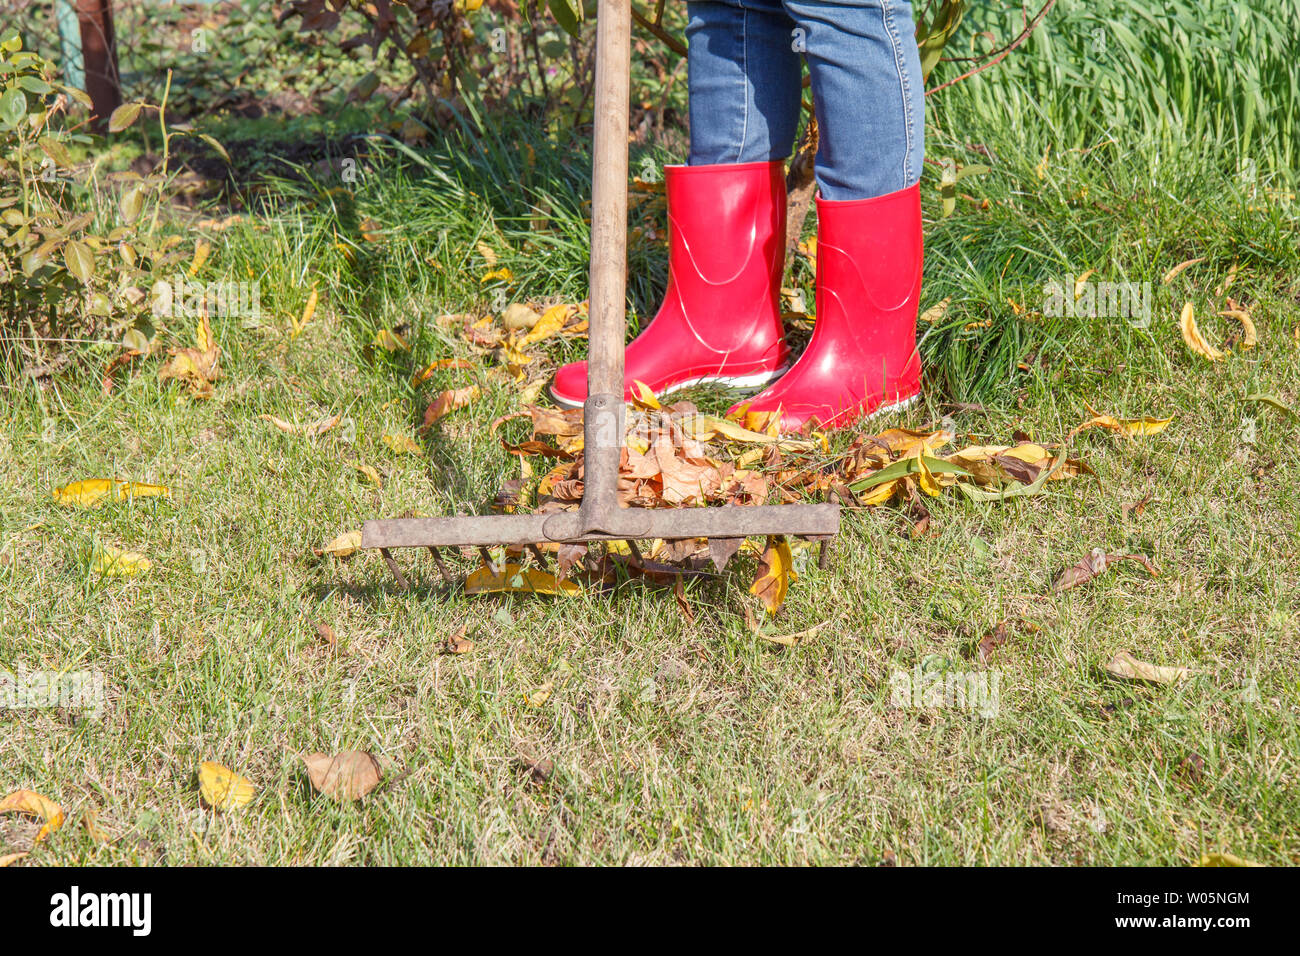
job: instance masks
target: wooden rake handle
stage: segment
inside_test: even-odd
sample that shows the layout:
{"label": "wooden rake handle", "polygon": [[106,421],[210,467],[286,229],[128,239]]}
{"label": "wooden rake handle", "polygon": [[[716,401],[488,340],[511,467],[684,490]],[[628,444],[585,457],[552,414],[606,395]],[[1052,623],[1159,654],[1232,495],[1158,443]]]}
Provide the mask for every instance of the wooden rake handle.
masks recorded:
{"label": "wooden rake handle", "polygon": [[631,12],[631,0],[599,0],[597,23],[589,310],[588,396],[584,406],[584,493],[579,512],[552,515],[544,526],[550,540],[570,540],[577,536],[599,532],[625,537],[638,537],[648,526],[647,516],[634,510],[621,508],[618,498],[618,472],[624,432],[624,353],[626,286],[626,254]]}

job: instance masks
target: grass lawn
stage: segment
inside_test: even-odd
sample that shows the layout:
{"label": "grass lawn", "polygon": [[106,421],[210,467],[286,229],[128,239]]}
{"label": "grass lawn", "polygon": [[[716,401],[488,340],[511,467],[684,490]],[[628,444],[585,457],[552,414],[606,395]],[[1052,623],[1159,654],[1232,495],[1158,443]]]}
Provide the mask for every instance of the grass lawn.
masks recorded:
{"label": "grass lawn", "polygon": [[[1297,418],[1252,394],[1300,412],[1300,207],[1285,192],[1239,181],[1193,155],[1169,156],[1100,136],[1084,148],[1055,150],[1046,127],[960,128],[946,115],[929,132],[928,155],[991,168],[962,181],[954,214],[943,217],[937,166],[924,177],[927,256],[923,310],[951,298],[943,318],[921,325],[929,391],[922,405],[832,438],[832,449],[892,426],[956,428],[955,445],[1060,440],[1091,413],[1174,419],[1160,434],[1132,438],[1090,428],[1070,446],[1097,473],[1003,502],[972,503],[951,488],[930,502],[931,533],[914,536],[897,506],[847,510],[829,568],[819,571],[814,549],[795,549],[797,578],[774,621],[750,593],[756,557],[743,552],[718,579],[685,581],[686,614],[671,590],[632,581],[571,596],[473,595],[442,585],[428,555],[398,554],[416,587],[402,594],[376,554],[318,558],[312,551],[371,517],[482,511],[520,468],[488,426],[523,407],[526,387],[586,348],[581,337],[543,341],[521,384],[471,345],[445,314],[495,316],[510,302],[578,301],[585,295],[584,154],[518,128],[475,141],[449,134],[417,150],[373,142],[355,183],[326,171],[269,183],[264,203],[224,229],[174,223],[213,245],[198,280],[259,283],[261,316],[213,320],[223,373],[206,400],[157,375],[165,354],[136,360],[104,395],[100,374],[121,347],[85,346],[69,371],[37,382],[7,371],[0,399],[0,661],[10,668],[101,673],[108,700],[98,718],[50,708],[0,712],[0,782],[59,801],[70,820],[20,864],[834,863],[1179,865],[1221,851],[1270,865],[1300,861],[1300,685],[1297,681]],[[1043,316],[1043,284],[1092,271],[1094,280],[1152,283],[1151,321]],[[986,715],[958,707],[892,706],[891,681],[916,673],[979,673],[997,681],[998,704]],[[385,781],[365,800],[339,803],[312,793],[300,754],[368,749],[385,766]],[[1189,300],[1207,337],[1221,345],[1241,330],[1219,312],[1230,295],[1251,311],[1260,340],[1214,363],[1192,354],[1179,334],[1178,313]],[[54,488],[97,476],[164,484],[172,495],[75,509],[54,501]],[[249,806],[223,814],[201,804],[196,771],[208,759],[233,768],[260,788]],[[630,295],[636,316],[650,315],[663,280],[663,245],[634,238]],[[1053,578],[1095,548],[1149,556],[1160,576],[1125,561],[1083,586],[1055,593]],[[1193,671],[1174,685],[1125,682],[1105,672],[1116,652]],[[438,390],[475,384],[482,395],[421,434],[416,429]],[[99,574],[94,564],[104,545],[143,553],[153,566],[129,578]],[[0,815],[0,855],[31,849],[38,823]],[[282,432],[266,416],[301,424],[337,414],[341,422],[318,437]],[[983,666],[974,646],[1003,620],[1010,637]],[[441,357],[471,362],[412,386],[412,374]],[[193,320],[172,319],[160,344],[191,346]],[[398,331],[411,347],[390,352],[371,344],[380,330]],[[690,398],[716,413],[735,397],[700,391]],[[463,625],[474,649],[450,655],[443,646]],[[811,295],[811,268],[801,257],[790,280]],[[314,287],[320,304],[297,336],[292,332]],[[477,555],[448,555],[460,576],[477,566]],[[415,439],[419,453],[394,451],[385,435]],[[766,638],[813,631],[788,647]],[[663,221],[651,202],[638,225]],[[1204,257],[1164,284],[1173,265]],[[103,840],[74,822],[93,817]],[[354,463],[377,469],[379,488]]]}

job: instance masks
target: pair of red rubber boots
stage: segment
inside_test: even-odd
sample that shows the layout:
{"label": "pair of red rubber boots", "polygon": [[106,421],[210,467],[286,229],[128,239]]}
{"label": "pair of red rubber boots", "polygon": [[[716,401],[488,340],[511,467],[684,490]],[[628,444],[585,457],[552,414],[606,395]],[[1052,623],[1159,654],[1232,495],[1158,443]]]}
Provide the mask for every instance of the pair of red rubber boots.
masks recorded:
{"label": "pair of red rubber boots", "polygon": [[[794,363],[782,332],[779,298],[785,240],[786,191],[782,161],[727,165],[666,167],[669,226],[669,278],[664,302],[652,321],[625,350],[625,399],[631,400],[633,383],[640,380],[659,396],[702,382],[767,389],[730,409],[727,416],[744,420],[749,413],[779,413],[782,432],[842,427],[862,418],[905,406],[920,393],[920,364],[914,341],[923,260],[919,185],[877,198],[849,201],[817,200],[816,321],[809,345]],[[550,390],[557,403],[579,407],[586,398],[586,362],[560,367]]]}

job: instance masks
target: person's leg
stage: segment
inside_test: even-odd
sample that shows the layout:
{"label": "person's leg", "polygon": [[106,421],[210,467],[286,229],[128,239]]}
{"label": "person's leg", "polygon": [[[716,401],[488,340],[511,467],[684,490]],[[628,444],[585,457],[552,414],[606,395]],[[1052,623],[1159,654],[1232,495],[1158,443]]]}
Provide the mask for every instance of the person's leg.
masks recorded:
{"label": "person's leg", "polygon": [[920,364],[914,339],[923,259],[919,181],[923,152],[924,96],[909,0],[783,0],[803,36],[821,137],[816,161],[818,222],[816,320],[810,344],[786,375],[752,400],[732,408],[729,415],[779,414],[783,430],[803,430],[808,424],[839,428],[858,418],[904,406],[920,393]]}
{"label": "person's leg", "polygon": [[[625,396],[631,398],[636,380],[662,395],[694,383],[720,383],[735,387],[757,387],[782,374],[789,362],[780,320],[779,291],[783,264],[786,197],[783,160],[793,147],[800,106],[800,59],[794,48],[793,25],[777,0],[700,0],[689,3],[689,71],[692,146],[689,165],[671,165],[665,169],[669,233],[669,275],[664,300],[653,320],[625,349]],[[558,369],[550,394],[561,404],[581,405],[586,396],[586,364],[579,361]]]}
{"label": "person's leg", "polygon": [[821,198],[832,202],[881,196],[907,188],[919,181],[924,153],[924,92],[910,0],[784,0],[784,5],[803,37],[820,137],[815,169]]}
{"label": "person's leg", "polygon": [[690,165],[731,164],[783,159],[790,154],[797,130],[800,106],[801,58],[796,49],[795,25],[779,0],[690,0],[687,25],[690,127]]}

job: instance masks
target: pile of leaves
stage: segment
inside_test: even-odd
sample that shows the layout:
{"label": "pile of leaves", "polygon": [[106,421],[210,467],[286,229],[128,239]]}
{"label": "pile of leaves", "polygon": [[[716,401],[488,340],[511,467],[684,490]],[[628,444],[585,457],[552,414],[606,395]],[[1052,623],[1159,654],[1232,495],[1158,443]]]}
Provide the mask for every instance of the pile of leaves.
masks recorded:
{"label": "pile of leaves", "polygon": [[[913,518],[912,535],[927,533],[931,518],[924,502],[952,488],[971,501],[999,501],[1042,493],[1047,484],[1096,474],[1083,459],[1068,457],[1067,446],[1079,432],[1098,427],[1129,438],[1161,432],[1173,419],[1122,419],[1094,412],[1059,443],[1037,442],[1018,432],[1010,444],[970,443],[946,452],[958,436],[949,420],[932,430],[900,428],[856,435],[842,451],[831,453],[826,435],[792,438],[778,434],[778,417],[746,420],[757,429],[705,414],[687,400],[664,406],[639,382],[639,395],[627,410],[625,443],[620,457],[619,498],[625,506],[651,508],[747,505],[829,499],[848,507],[868,508],[897,503]],[[491,428],[495,434],[514,419],[528,419],[532,432],[520,442],[500,436],[502,448],[521,459],[522,477],[508,481],[495,498],[495,509],[509,514],[523,509],[543,513],[578,509],[582,498],[584,470],[582,409],[560,410],[529,405],[526,411],[498,419]],[[644,555],[633,545],[619,544],[593,563],[585,546],[559,546],[560,572],[547,585],[545,593],[561,593],[568,576],[605,582],[632,576],[679,587],[681,574],[706,574],[710,563],[720,572],[741,547],[741,541],[713,542],[701,538],[651,542]],[[759,574],[752,589],[773,615],[779,609],[794,573],[790,544],[773,536],[759,552]],[[523,580],[522,557],[515,553],[502,570],[485,561],[472,583],[478,590],[514,590],[509,582],[517,578],[523,590],[538,590],[538,580]]]}

